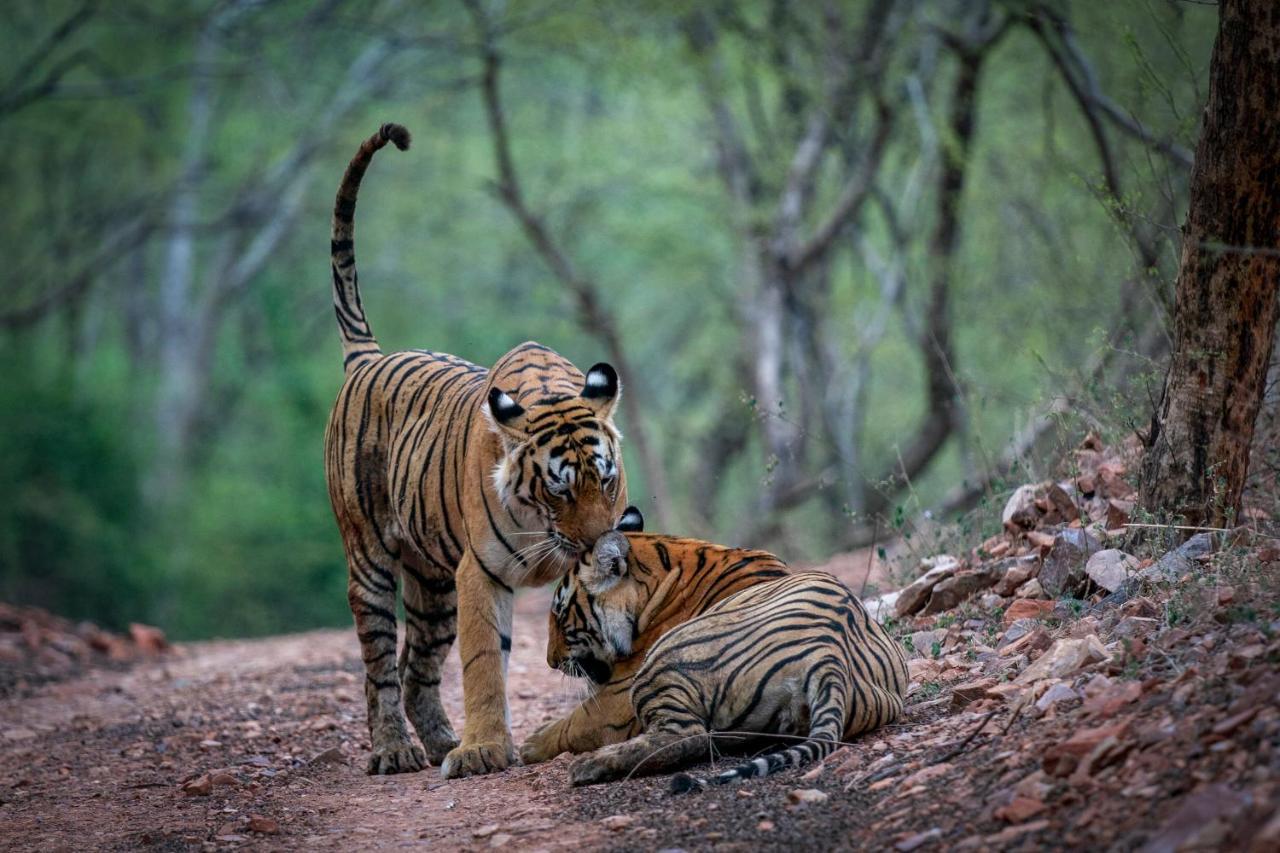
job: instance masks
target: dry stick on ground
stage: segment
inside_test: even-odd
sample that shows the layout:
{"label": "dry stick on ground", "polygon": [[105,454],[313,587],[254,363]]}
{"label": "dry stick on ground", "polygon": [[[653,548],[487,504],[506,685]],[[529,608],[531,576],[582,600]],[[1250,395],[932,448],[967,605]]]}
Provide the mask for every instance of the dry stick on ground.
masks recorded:
{"label": "dry stick on ground", "polygon": [[669,528],[675,523],[665,469],[650,436],[645,418],[647,397],[637,372],[632,369],[615,319],[602,304],[597,285],[578,270],[554,239],[544,222],[527,204],[511,153],[508,127],[500,93],[500,71],[502,59],[496,45],[492,23],[476,0],[463,0],[476,27],[483,66],[482,91],[487,121],[489,126],[497,175],[494,192],[514,217],[537,253],[573,299],[580,327],[604,345],[610,360],[629,386],[622,399],[628,413],[628,432],[640,459],[660,527]]}
{"label": "dry stick on ground", "polygon": [[952,759],[964,752],[971,742],[985,729],[987,725],[1002,709],[996,708],[986,714],[975,729],[956,747],[933,761],[929,762],[929,766],[943,763]]}

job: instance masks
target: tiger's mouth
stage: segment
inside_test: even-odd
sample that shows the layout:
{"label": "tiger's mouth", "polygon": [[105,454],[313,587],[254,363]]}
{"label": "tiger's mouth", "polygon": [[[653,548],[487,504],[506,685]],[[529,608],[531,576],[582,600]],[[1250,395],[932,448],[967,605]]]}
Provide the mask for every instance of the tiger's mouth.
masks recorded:
{"label": "tiger's mouth", "polygon": [[605,684],[610,680],[612,672],[611,665],[589,654],[576,655],[566,660],[562,668],[566,673],[574,677],[580,677],[584,676],[597,685]]}

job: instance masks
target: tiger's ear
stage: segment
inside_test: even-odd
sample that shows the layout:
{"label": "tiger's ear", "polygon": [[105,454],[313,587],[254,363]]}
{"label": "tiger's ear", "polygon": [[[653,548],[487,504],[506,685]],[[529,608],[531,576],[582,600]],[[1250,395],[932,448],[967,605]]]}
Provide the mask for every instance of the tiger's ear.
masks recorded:
{"label": "tiger's ear", "polygon": [[615,530],[605,534],[598,539],[592,551],[592,560],[589,571],[583,571],[580,576],[589,592],[598,594],[612,587],[628,571],[628,557],[630,545],[625,535]]}
{"label": "tiger's ear", "polygon": [[580,396],[602,419],[610,419],[620,398],[620,383],[616,372],[611,365],[602,362],[594,365],[587,371],[583,389]]}
{"label": "tiger's ear", "polygon": [[644,530],[644,519],[642,514],[638,508],[634,506],[628,506],[625,510],[615,526],[615,530],[626,533],[641,532]]}
{"label": "tiger's ear", "polygon": [[490,390],[487,401],[486,418],[493,430],[515,441],[522,441],[526,436],[525,429],[527,418],[526,410],[515,401],[510,395],[495,386]]}

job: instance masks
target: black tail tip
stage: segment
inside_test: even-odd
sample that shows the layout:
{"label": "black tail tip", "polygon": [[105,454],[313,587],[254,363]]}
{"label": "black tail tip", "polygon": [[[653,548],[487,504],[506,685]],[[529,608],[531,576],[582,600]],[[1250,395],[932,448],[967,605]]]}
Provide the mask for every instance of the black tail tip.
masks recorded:
{"label": "black tail tip", "polygon": [[671,777],[669,788],[670,794],[675,795],[689,793],[700,788],[696,779],[687,773],[677,773]]}
{"label": "black tail tip", "polygon": [[402,151],[408,150],[411,143],[411,134],[404,126],[393,123],[384,123],[380,129],[380,134],[384,142],[389,141]]}

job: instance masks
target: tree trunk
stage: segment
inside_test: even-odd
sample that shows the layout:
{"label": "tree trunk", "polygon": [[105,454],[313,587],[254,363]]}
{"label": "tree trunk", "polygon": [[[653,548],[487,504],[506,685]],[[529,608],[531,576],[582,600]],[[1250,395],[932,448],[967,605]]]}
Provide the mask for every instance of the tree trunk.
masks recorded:
{"label": "tree trunk", "polygon": [[1223,0],[1210,70],[1209,98],[1191,179],[1190,202],[1176,291],[1174,350],[1159,403],[1153,417],[1142,475],[1142,498],[1147,510],[1194,525],[1225,526],[1235,521],[1248,468],[1250,443],[1263,394],[1280,300],[1280,98],[1280,7],[1271,0]]}

